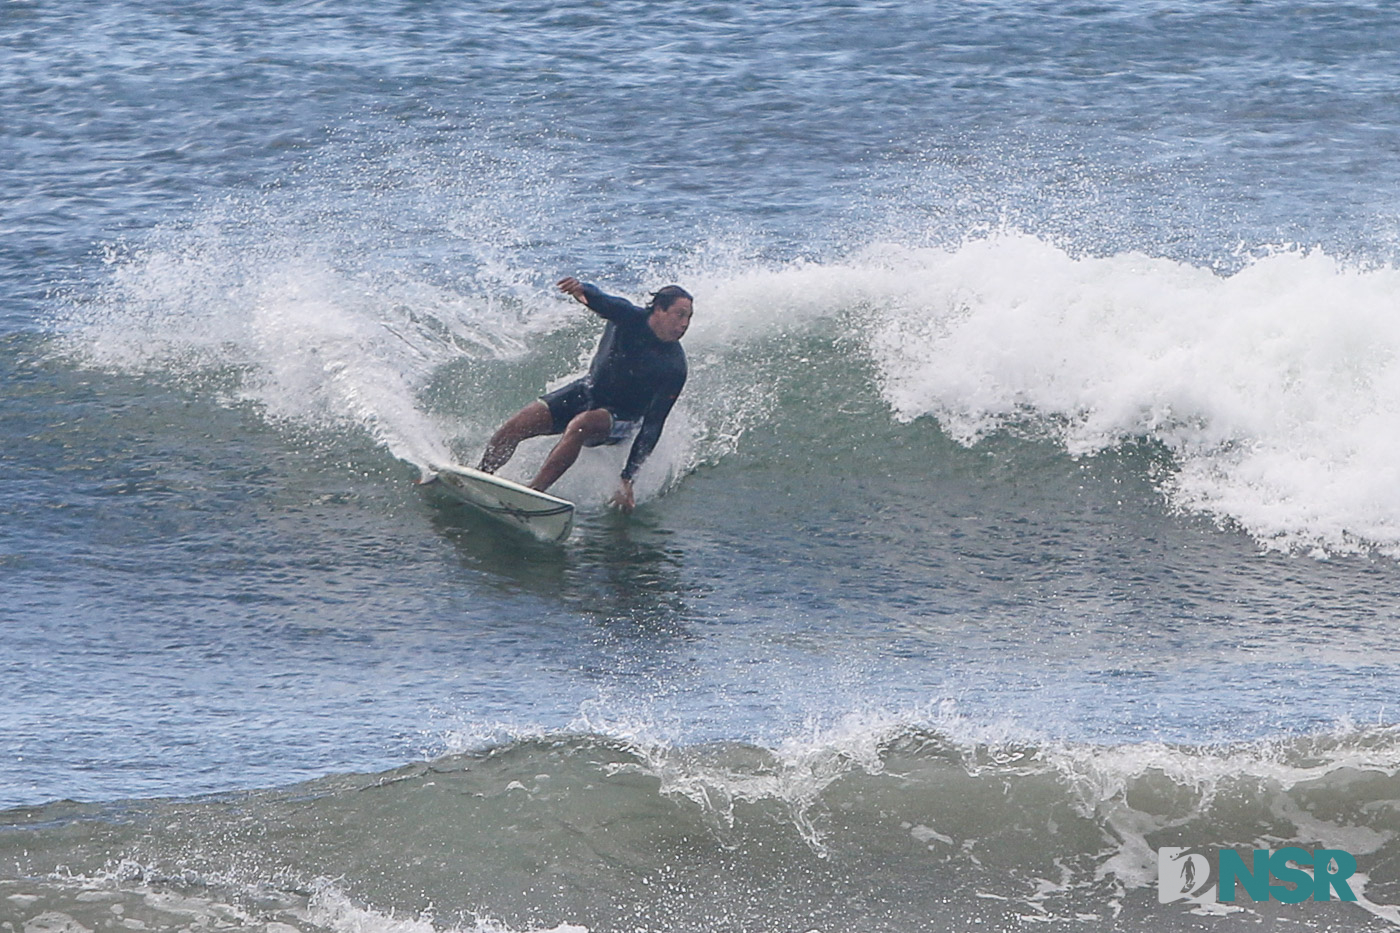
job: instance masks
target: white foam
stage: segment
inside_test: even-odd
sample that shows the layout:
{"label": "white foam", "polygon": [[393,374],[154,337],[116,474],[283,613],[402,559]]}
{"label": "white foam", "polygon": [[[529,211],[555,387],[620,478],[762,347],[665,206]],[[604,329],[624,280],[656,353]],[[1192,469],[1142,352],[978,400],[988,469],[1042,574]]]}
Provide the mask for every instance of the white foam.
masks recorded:
{"label": "white foam", "polygon": [[1316,250],[1280,249],[1248,262],[1233,275],[1137,253],[1081,258],[1033,236],[1006,231],[944,250],[875,245],[845,262],[738,271],[699,290],[696,306],[729,309],[718,321],[697,316],[697,346],[777,331],[844,309],[861,311],[886,401],[900,420],[931,416],[956,440],[969,445],[1012,422],[1034,420],[1074,456],[1095,455],[1138,437],[1161,443],[1174,454],[1179,468],[1161,486],[1172,505],[1240,525],[1267,547],[1342,552],[1371,547],[1400,557],[1400,315],[1394,314],[1400,271],[1390,267],[1363,269],[1347,266]]}
{"label": "white foam", "polygon": [[[490,270],[477,276],[489,291],[460,293],[417,276],[357,268],[333,257],[335,246],[284,235],[260,214],[235,224],[216,209],[189,226],[160,231],[139,251],[110,253],[107,276],[87,301],[69,303],[57,321],[67,350],[85,363],[112,371],[155,374],[188,382],[231,403],[250,403],[272,423],[323,432],[363,431],[399,459],[420,466],[454,461],[453,447],[479,450],[496,424],[431,414],[422,402],[422,391],[439,368],[468,356],[499,359],[523,356],[541,335],[591,319],[588,313],[550,288],[531,285],[501,267],[505,260],[488,249]],[[713,461],[734,448],[746,425],[763,416],[762,395],[723,383],[705,388],[703,374],[676,410],[635,490],[640,501],[652,498],[700,463]],[[555,491],[585,502],[603,503],[614,494],[629,445],[588,451]],[[553,440],[529,441],[503,474],[526,480]],[[259,235],[230,240],[223,228],[251,225]],[[478,385],[479,396],[493,396],[494,386]],[[528,393],[509,402],[522,406],[532,399]],[[476,408],[482,399],[467,398],[462,403]]]}
{"label": "white foam", "polygon": [[[150,247],[113,262],[110,276],[92,301],[69,308],[61,323],[69,350],[89,364],[122,372],[160,373],[178,379],[199,378],[201,386],[218,386],[231,401],[251,401],[272,421],[328,432],[358,426],[401,458],[419,464],[447,458],[445,429],[417,406],[417,389],[434,367],[461,353],[456,343],[488,344],[481,321],[492,310],[420,283],[387,285],[340,270],[312,248],[275,239],[252,245],[227,243],[218,233],[219,222],[211,220],[197,228],[172,234],[173,242]],[[422,327],[427,318],[452,326],[445,334]]]}
{"label": "white foam", "polygon": [[[1316,250],[1280,249],[1247,262],[1232,275],[1138,253],[1078,257],[1034,236],[1005,231],[944,249],[873,245],[843,261],[764,267],[716,248],[687,269],[647,271],[652,280],[683,280],[697,295],[697,315],[686,345],[692,361],[691,383],[642,481],[641,496],[649,499],[697,465],[722,459],[774,409],[775,382],[801,359],[745,360],[735,349],[784,338],[837,316],[861,338],[877,373],[883,398],[897,419],[935,418],[951,437],[970,445],[1010,423],[1032,421],[1074,456],[1094,455],[1141,437],[1165,446],[1177,467],[1159,481],[1171,506],[1239,525],[1266,547],[1334,553],[1370,548],[1400,558],[1400,316],[1394,313],[1400,269],[1349,267]],[[162,233],[136,253],[112,256],[109,276],[91,300],[73,304],[58,323],[80,354],[93,363],[129,371],[223,372],[232,397],[252,401],[276,421],[328,429],[359,425],[398,457],[420,465],[449,458],[454,441],[479,446],[494,425],[447,424],[423,410],[419,395],[432,372],[467,352],[496,357],[522,354],[540,334],[576,322],[576,309],[519,268],[529,262],[492,243],[478,244],[481,290],[436,286],[420,275],[345,267],[342,244],[279,230],[267,212],[245,209],[231,218],[214,210],[187,228]],[[558,490],[574,498],[602,501],[612,494],[623,450],[590,451]]]}
{"label": "white foam", "polygon": [[[127,903],[110,904],[104,912],[83,916],[87,923],[61,910],[45,910],[25,922],[20,933],[92,933],[93,927],[145,929],[145,922],[121,918],[129,906],[140,905],[153,930],[228,930],[249,933],[292,933],[308,927],[333,933],[588,933],[587,927],[563,921],[551,927],[529,927],[519,931],[493,918],[479,916],[465,921],[458,917],[441,918],[428,913],[412,917],[354,902],[331,878],[312,879],[305,894],[281,893],[283,903],[251,912],[217,897],[211,889],[219,887],[266,903],[266,892],[260,885],[249,887],[232,876],[214,875],[204,877],[212,891],[194,894],[179,893],[140,880],[146,869],[136,863],[124,862],[117,873],[102,872],[92,877],[62,873],[48,879],[50,895],[84,904],[100,899],[83,895],[100,894],[102,902],[125,899]],[[20,899],[13,896],[7,899],[26,908],[40,897]]]}
{"label": "white foam", "polygon": [[104,276],[68,301],[54,321],[71,353],[87,363],[116,371],[160,374],[222,391],[228,401],[253,403],[272,421],[318,432],[359,428],[400,458],[419,465],[452,459],[448,446],[464,427],[426,412],[420,398],[428,378],[441,364],[467,356],[496,357],[521,354],[536,334],[556,328],[562,301],[545,300],[537,271],[520,262],[511,244],[533,238],[541,228],[566,229],[550,189],[551,167],[547,153],[532,150],[503,159],[482,130],[479,148],[443,153],[405,150],[393,129],[370,122],[346,126],[339,143],[318,154],[282,187],[205,204],[184,222],[156,228],[136,248],[109,248]]}
{"label": "white foam", "polygon": [[[432,917],[401,918],[388,913],[356,905],[331,882],[321,881],[315,885],[305,913],[307,920],[334,933],[462,933],[515,933],[512,928],[492,918],[477,918],[471,925],[439,924]],[[549,928],[532,928],[527,933],[588,933],[588,927],[563,922]]]}
{"label": "white foam", "polygon": [[[1112,747],[1054,746],[1045,749],[1040,757],[1064,778],[1081,813],[1106,824],[1115,842],[1110,855],[1096,866],[1096,878],[1108,879],[1125,888],[1150,887],[1156,883],[1157,855],[1148,838],[1154,834],[1195,823],[1214,804],[1219,794],[1254,787],[1279,826],[1291,826],[1294,834],[1285,841],[1311,843],[1357,855],[1376,853],[1393,840],[1395,834],[1349,823],[1328,821],[1307,810],[1289,793],[1295,788],[1327,777],[1334,786],[1352,774],[1392,776],[1400,772],[1400,732],[1389,730],[1339,731],[1321,752],[1301,757],[1295,740],[1262,741],[1226,748],[1179,748],[1153,743]],[[1186,792],[1187,807],[1167,812],[1141,809],[1130,802],[1131,785],[1156,773]],[[1377,907],[1358,889],[1361,907],[1386,920],[1392,908]],[[1280,840],[1272,837],[1253,840],[1260,848],[1276,847]]]}
{"label": "white foam", "polygon": [[50,911],[41,914],[26,922],[22,929],[24,933],[92,933],[91,929],[86,927],[70,916],[64,913],[56,911]]}

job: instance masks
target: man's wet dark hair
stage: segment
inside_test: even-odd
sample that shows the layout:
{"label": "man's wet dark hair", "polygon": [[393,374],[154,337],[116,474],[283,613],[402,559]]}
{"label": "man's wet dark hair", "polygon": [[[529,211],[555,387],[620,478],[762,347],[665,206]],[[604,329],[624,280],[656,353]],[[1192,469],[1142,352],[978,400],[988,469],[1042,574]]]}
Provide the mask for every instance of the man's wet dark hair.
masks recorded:
{"label": "man's wet dark hair", "polygon": [[681,298],[693,300],[693,296],[683,288],[677,285],[669,285],[653,293],[647,311],[662,310],[668,310],[671,305]]}

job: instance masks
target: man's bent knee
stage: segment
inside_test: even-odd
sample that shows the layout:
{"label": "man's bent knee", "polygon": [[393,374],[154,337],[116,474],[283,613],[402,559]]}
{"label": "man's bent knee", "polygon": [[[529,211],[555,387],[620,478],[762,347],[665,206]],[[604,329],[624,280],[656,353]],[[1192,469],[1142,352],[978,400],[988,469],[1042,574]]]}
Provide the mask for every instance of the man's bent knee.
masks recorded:
{"label": "man's bent knee", "polygon": [[612,429],[612,415],[607,409],[594,409],[575,416],[569,423],[566,430],[570,433],[580,435],[585,441],[606,437]]}
{"label": "man's bent knee", "polygon": [[488,442],[477,468],[492,474],[511,459],[519,442],[543,434],[553,433],[553,420],[548,408],[542,401],[536,401],[523,408],[499,427]]}

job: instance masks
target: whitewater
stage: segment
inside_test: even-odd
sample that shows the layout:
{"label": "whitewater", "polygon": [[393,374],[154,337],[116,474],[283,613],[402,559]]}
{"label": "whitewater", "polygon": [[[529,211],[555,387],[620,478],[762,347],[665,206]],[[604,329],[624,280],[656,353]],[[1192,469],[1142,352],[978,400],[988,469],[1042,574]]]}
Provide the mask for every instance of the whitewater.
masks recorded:
{"label": "whitewater", "polygon": [[[680,475],[723,454],[771,405],[764,399],[800,370],[801,360],[764,372],[760,384],[742,360],[747,347],[816,330],[851,331],[847,346],[870,361],[879,398],[898,421],[928,418],[966,447],[1007,428],[1055,441],[1076,459],[1143,442],[1160,446],[1174,461],[1158,483],[1168,505],[1242,528],[1267,547],[1314,554],[1371,551],[1396,557],[1400,531],[1394,403],[1400,336],[1390,311],[1399,278],[1391,266],[1362,268],[1301,247],[1270,249],[1229,272],[1140,254],[1083,257],[1023,232],[996,232],[945,249],[868,245],[846,260],[720,271],[716,257],[699,257],[691,269],[661,270],[659,278],[699,279],[698,297],[715,311],[699,321],[689,343],[702,357],[700,400],[686,402],[688,444],[669,446],[668,474]],[[421,468],[482,447],[495,422],[483,420],[463,435],[459,417],[436,424],[417,402],[436,372],[464,356],[505,361],[529,353],[529,339],[576,325],[542,285],[469,300],[423,287],[348,281],[307,257],[234,254],[199,229],[181,232],[188,245],[123,262],[95,308],[86,304],[61,321],[75,354],[96,366],[185,377],[237,372],[231,390],[274,420],[316,429],[348,424],[366,430],[392,454]],[[489,385],[457,382],[457,395],[490,396]]]}
{"label": "whitewater", "polygon": [[[1050,3],[506,4],[48,4],[24,0],[0,9],[0,908],[7,933],[391,933],[799,930],[1390,930],[1400,926],[1396,657],[1400,657],[1400,265],[1393,110],[1400,18],[1384,4]],[[687,386],[624,516],[608,506],[626,449],[590,450],[553,490],[579,503],[576,533],[560,547],[519,536],[416,482],[435,461],[471,463],[506,416],[587,368],[603,325],[551,285],[570,274],[635,301],[673,281],[695,294]],[[1340,848],[1357,860],[1353,902],[1160,902],[1157,851]],[[528,478],[549,447],[527,442],[504,473]]]}

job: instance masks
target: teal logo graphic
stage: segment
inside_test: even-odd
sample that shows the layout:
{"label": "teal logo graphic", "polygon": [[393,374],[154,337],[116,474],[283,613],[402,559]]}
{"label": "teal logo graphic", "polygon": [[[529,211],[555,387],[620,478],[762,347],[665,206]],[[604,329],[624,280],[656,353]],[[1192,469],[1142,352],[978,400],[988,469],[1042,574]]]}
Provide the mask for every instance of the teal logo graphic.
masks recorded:
{"label": "teal logo graphic", "polygon": [[1257,849],[1243,853],[1234,849],[1210,849],[1199,847],[1164,847],[1158,850],[1158,883],[1159,903],[1166,904],[1184,901],[1199,903],[1234,903],[1241,888],[1254,903],[1274,900],[1284,903],[1300,903],[1307,900],[1324,901],[1332,900],[1355,901],[1356,897],[1347,881],[1357,870],[1356,860],[1349,852],[1338,849],[1287,847],[1276,850]]}

